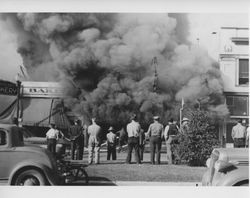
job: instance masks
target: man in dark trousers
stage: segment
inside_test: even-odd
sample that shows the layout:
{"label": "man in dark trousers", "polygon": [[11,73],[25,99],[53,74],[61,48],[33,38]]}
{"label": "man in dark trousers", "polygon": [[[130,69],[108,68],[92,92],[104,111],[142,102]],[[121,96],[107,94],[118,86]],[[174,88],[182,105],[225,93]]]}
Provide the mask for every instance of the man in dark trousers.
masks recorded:
{"label": "man in dark trousers", "polygon": [[47,144],[47,149],[51,152],[52,152],[53,155],[56,155],[56,144],[59,137],[59,131],[56,129],[55,124],[50,124],[50,128],[46,134]]}
{"label": "man in dark trousers", "polygon": [[137,121],[137,117],[134,113],[131,118],[131,122],[127,125],[128,141],[128,155],[127,153],[126,163],[129,164],[131,163],[131,157],[132,151],[134,148],[135,152],[135,155],[137,164],[141,164],[141,161],[139,155],[139,135],[141,128],[140,124]]}
{"label": "man in dark trousers", "polygon": [[143,161],[143,157],[146,140],[145,142],[145,134],[143,129],[141,129],[139,135],[139,152],[140,160]]}
{"label": "man in dark trousers", "polygon": [[120,131],[117,132],[118,135],[119,133],[119,144],[118,153],[120,153],[123,149],[122,150],[123,145],[125,145],[127,141],[127,134],[125,130],[125,127],[127,126],[123,127],[122,127]]}
{"label": "man in dark trousers", "polygon": [[156,159],[156,164],[160,164],[161,146],[162,143],[161,140],[163,137],[163,133],[164,129],[163,125],[159,122],[159,116],[153,116],[154,122],[150,125],[146,134],[147,137],[150,137],[150,142],[151,160],[151,164],[155,164],[155,150],[157,154]]}
{"label": "man in dark trousers", "polygon": [[106,137],[107,137],[107,160],[110,160],[110,156],[112,155],[112,160],[116,160],[116,135],[115,135],[113,127],[111,126],[108,130],[109,132]]}
{"label": "man in dark trousers", "polygon": [[[74,125],[69,128],[69,134],[71,142],[71,159],[73,160],[75,159],[82,160],[83,157],[84,141],[83,129],[82,129],[80,120],[75,120],[75,121]],[[77,158],[75,158],[75,151],[77,151]]]}
{"label": "man in dark trousers", "polygon": [[232,129],[232,138],[234,141],[234,147],[237,148],[245,147],[245,143],[246,131],[246,127],[242,125],[242,121],[240,118],[237,123]]}

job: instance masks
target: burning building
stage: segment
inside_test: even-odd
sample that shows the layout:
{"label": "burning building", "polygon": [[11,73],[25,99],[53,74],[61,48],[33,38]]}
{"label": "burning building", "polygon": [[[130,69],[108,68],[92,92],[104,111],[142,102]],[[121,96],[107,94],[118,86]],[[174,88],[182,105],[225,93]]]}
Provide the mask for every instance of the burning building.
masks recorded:
{"label": "burning building", "polygon": [[[65,105],[88,122],[91,116],[96,116],[101,123],[114,125],[127,123],[131,113],[136,111],[144,127],[148,124],[154,114],[160,115],[164,124],[171,117],[178,118],[182,97],[186,105],[192,106],[199,99],[203,108],[209,110],[213,115],[221,117],[227,115],[228,111],[224,103],[223,90],[223,82],[218,64],[213,59],[209,57],[206,51],[198,46],[190,43],[187,38],[189,33],[188,22],[186,14],[156,14],[96,13],[20,13],[18,14],[3,14],[1,18],[7,22],[12,30],[17,33],[17,51],[22,57],[23,63],[31,80],[36,81],[50,81],[62,83],[67,89],[68,96],[73,96],[64,101]],[[157,69],[157,92],[155,92],[154,83],[155,68],[151,64],[153,57],[157,57],[158,62]],[[80,94],[76,89],[80,88]]]}

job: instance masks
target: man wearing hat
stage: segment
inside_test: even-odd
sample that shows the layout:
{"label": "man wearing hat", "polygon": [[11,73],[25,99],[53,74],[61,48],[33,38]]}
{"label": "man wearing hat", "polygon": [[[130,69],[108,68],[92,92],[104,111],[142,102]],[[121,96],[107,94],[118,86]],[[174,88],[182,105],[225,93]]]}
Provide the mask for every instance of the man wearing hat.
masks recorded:
{"label": "man wearing hat", "polygon": [[135,151],[135,155],[137,164],[141,164],[141,161],[139,155],[139,135],[141,128],[140,124],[137,121],[137,117],[134,113],[131,117],[131,122],[127,125],[128,141],[128,152],[126,160],[126,163],[129,164],[131,163],[131,158],[133,147]]}
{"label": "man wearing hat", "polygon": [[187,134],[188,133],[189,125],[188,127],[189,119],[185,117],[184,117],[181,122],[181,125],[180,130],[182,134]]}
{"label": "man wearing hat", "polygon": [[110,160],[110,156],[112,155],[112,160],[116,160],[116,136],[114,132],[114,130],[112,126],[110,126],[109,130],[108,128],[109,134],[108,132],[106,138],[107,136],[107,160]]}
{"label": "man wearing hat", "polygon": [[[74,123],[69,129],[69,134],[71,142],[71,158],[72,160],[77,159],[82,160],[83,154],[84,145],[83,144],[84,140],[83,139],[83,130],[81,126],[81,121],[77,119],[76,119]],[[76,150],[77,152],[77,157],[75,154]]]}
{"label": "man wearing hat", "polygon": [[170,164],[170,166],[173,162],[173,148],[172,144],[173,146],[175,139],[176,141],[176,136],[178,132],[178,128],[177,127],[175,123],[174,125],[174,120],[175,119],[171,118],[170,119],[167,126],[165,128],[164,135],[165,141],[166,139],[167,156],[168,164]]}
{"label": "man wearing hat", "polygon": [[156,158],[156,164],[160,164],[161,144],[162,144],[161,139],[163,138],[163,134],[164,128],[162,124],[160,123],[159,122],[159,116],[153,116],[154,122],[150,125],[146,134],[147,137],[150,137],[150,143],[151,159],[151,163],[154,164],[155,164],[155,152],[157,153]]}

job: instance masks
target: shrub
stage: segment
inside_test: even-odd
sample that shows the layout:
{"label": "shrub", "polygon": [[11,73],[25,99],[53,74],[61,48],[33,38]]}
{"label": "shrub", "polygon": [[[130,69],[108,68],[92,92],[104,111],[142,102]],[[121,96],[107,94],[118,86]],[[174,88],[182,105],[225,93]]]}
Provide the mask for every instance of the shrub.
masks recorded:
{"label": "shrub", "polygon": [[189,127],[186,133],[182,133],[178,135],[179,140],[178,151],[179,157],[183,160],[184,160],[191,166],[204,166],[212,151],[214,147],[218,146],[219,142],[217,137],[216,136],[215,128],[212,124],[207,112],[205,111],[196,110],[192,112],[191,113]]}

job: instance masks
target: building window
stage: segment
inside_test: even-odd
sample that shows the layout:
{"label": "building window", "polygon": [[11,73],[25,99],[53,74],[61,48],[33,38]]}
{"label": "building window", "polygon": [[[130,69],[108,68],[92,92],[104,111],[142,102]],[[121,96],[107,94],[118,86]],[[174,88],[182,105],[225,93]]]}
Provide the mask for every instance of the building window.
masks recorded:
{"label": "building window", "polygon": [[239,85],[248,85],[249,83],[249,60],[247,59],[239,59]]}
{"label": "building window", "polygon": [[0,146],[5,145],[6,145],[7,141],[6,140],[6,133],[4,131],[0,131]]}
{"label": "building window", "polygon": [[230,115],[233,116],[247,116],[249,115],[248,108],[248,96],[226,96],[226,103],[230,112]]}

